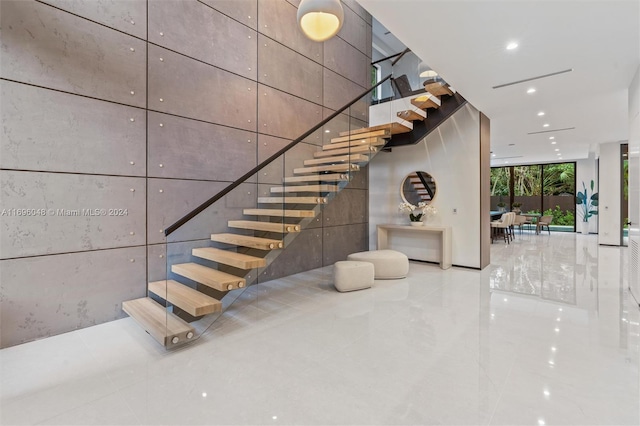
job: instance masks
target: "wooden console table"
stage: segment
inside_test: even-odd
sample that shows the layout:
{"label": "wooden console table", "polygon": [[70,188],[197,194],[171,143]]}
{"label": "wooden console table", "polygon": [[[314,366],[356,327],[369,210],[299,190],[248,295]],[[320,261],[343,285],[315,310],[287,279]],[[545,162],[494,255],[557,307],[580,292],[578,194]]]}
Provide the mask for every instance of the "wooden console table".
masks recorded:
{"label": "wooden console table", "polygon": [[452,265],[452,231],[450,226],[432,226],[426,225],[417,227],[404,225],[384,224],[386,225],[377,225],[377,250],[385,249],[389,248],[389,232],[398,232],[409,233],[419,238],[423,237],[427,233],[433,233],[440,234],[441,245],[440,248],[440,265],[442,269],[449,269]]}

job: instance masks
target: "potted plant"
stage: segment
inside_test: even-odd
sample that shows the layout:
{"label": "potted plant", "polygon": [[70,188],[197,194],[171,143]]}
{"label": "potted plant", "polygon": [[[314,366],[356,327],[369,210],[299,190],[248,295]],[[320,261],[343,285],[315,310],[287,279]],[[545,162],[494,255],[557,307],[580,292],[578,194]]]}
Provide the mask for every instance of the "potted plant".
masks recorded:
{"label": "potted plant", "polygon": [[423,224],[422,219],[427,215],[433,215],[437,213],[437,209],[434,207],[424,202],[420,202],[417,206],[411,204],[407,202],[403,202],[398,206],[400,211],[408,212],[410,221],[412,226],[422,226]]}
{"label": "potted plant", "polygon": [[500,212],[502,212],[506,211],[506,203],[502,201],[501,201],[497,203],[497,206]]}
{"label": "potted plant", "polygon": [[588,191],[584,182],[582,182],[583,186],[583,192],[578,191],[576,195],[576,202],[579,212],[582,216],[581,228],[581,232],[585,235],[589,233],[589,219],[594,215],[598,214],[597,208],[598,206],[598,193],[594,193],[594,180],[591,180],[590,184],[591,192],[591,196],[588,195]]}
{"label": "potted plant", "polygon": [[520,212],[521,214],[521,209],[522,203],[518,202],[514,202],[512,205],[512,211],[519,214]]}

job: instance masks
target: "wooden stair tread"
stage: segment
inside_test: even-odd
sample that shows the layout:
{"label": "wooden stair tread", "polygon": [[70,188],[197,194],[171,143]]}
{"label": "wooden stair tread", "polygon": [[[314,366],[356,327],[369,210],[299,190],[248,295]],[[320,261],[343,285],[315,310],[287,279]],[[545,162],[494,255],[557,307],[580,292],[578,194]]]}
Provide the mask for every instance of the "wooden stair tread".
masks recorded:
{"label": "wooden stair tread", "polygon": [[273,187],[270,189],[271,193],[286,193],[309,192],[315,192],[319,193],[328,192],[339,192],[339,187],[335,185],[320,184],[318,185],[294,185],[279,187]]}
{"label": "wooden stair tread", "polygon": [[[257,237],[227,233],[211,234],[211,240],[217,242],[265,250],[279,249],[283,247],[283,243],[281,240]],[[283,210],[277,210],[281,212]]]}
{"label": "wooden stair tread", "polygon": [[244,209],[242,214],[249,215],[267,216],[284,217],[291,217],[298,218],[311,217],[315,217],[315,212],[312,210],[293,210],[271,209]]}
{"label": "wooden stair tread", "polygon": [[411,104],[421,109],[434,108],[436,109],[440,107],[441,101],[430,93],[426,93],[415,98],[411,99]]}
{"label": "wooden stair tread", "polygon": [[333,144],[335,143],[348,142],[358,138],[386,138],[390,137],[390,133],[388,128],[381,128],[373,130],[368,130],[372,128],[363,128],[347,132],[343,132],[339,133],[339,137],[333,138],[329,141]]}
{"label": "wooden stair tread", "polygon": [[345,174],[337,173],[324,173],[326,174],[321,174],[305,176],[300,176],[286,177],[283,179],[283,183],[304,183],[315,182],[349,182],[349,175]]}
{"label": "wooden stair tread", "polygon": [[322,150],[325,151],[329,151],[344,148],[359,146],[383,146],[387,144],[387,140],[382,138],[363,138],[361,139],[352,139],[354,140],[344,142],[327,144],[323,145]]}
{"label": "wooden stair tread", "polygon": [[258,203],[267,204],[325,204],[327,203],[327,199],[323,197],[258,197]]}
{"label": "wooden stair tread", "polygon": [[422,121],[426,119],[426,115],[422,115],[419,113],[415,111],[411,110],[404,110],[406,111],[401,111],[397,113],[397,116],[405,120],[409,121],[413,121],[417,120]]}
{"label": "wooden stair tread", "polygon": [[333,156],[346,154],[367,153],[373,153],[377,152],[377,148],[372,145],[367,144],[365,145],[358,145],[350,147],[319,151],[314,152],[314,158],[321,158]]}
{"label": "wooden stair tread", "polygon": [[339,135],[343,137],[348,136],[368,134],[368,133],[380,131],[387,131],[391,135],[401,133],[410,132],[412,129],[411,123],[407,122],[402,123],[398,122],[392,122],[394,123],[389,123],[366,128],[359,129],[346,132],[340,132]]}
{"label": "wooden stair tread", "polygon": [[453,95],[453,91],[449,89],[447,84],[445,83],[435,82],[437,83],[432,83],[425,85],[425,90],[434,95],[435,96],[441,96],[446,95],[450,96]]}
{"label": "wooden stair tread", "polygon": [[171,266],[171,271],[182,276],[212,288],[222,291],[228,291],[244,287],[246,283],[245,279],[234,275],[223,272],[195,263],[186,263],[182,264],[175,264]]}
{"label": "wooden stair tread", "polygon": [[[166,308],[157,303],[150,298],[146,297],[122,302],[122,309],[140,325],[148,333],[157,341],[164,346],[169,347],[184,343],[193,337],[194,332],[194,328],[178,317],[166,310]],[[177,342],[173,341],[177,338]]]}
{"label": "wooden stair tread", "polygon": [[195,317],[201,316],[216,312],[222,311],[222,303],[216,299],[178,282],[173,280],[164,280],[149,283],[148,287],[149,291],[164,299]]}
{"label": "wooden stair tread", "polygon": [[369,161],[369,156],[357,153],[350,155],[337,155],[320,158],[305,160],[303,164],[306,166],[309,166],[325,164],[344,163],[350,162],[355,163],[363,163]]}
{"label": "wooden stair tread", "polygon": [[322,172],[348,172],[359,171],[359,165],[352,163],[343,163],[345,164],[329,165],[325,165],[312,167],[308,167],[298,168],[294,169],[294,174],[306,174]]}
{"label": "wooden stair tread", "polygon": [[228,226],[234,228],[252,230],[271,232],[281,233],[285,233],[300,232],[300,226],[292,224],[285,224],[273,222],[256,221],[240,220],[228,221]]}
{"label": "wooden stair tread", "polygon": [[192,249],[192,255],[201,258],[246,270],[262,267],[266,267],[266,260],[262,258],[248,255],[246,254],[210,247],[205,247],[203,248],[196,248]]}

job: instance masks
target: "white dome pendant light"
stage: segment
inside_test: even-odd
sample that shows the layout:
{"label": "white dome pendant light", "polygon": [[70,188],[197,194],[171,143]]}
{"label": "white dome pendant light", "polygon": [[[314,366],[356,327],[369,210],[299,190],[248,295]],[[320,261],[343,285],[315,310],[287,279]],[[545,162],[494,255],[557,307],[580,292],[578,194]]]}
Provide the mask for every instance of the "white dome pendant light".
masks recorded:
{"label": "white dome pendant light", "polygon": [[342,26],[344,18],[344,13],[340,0],[302,0],[298,8],[297,19],[299,25],[305,35],[313,41],[321,42],[329,39],[338,33]]}

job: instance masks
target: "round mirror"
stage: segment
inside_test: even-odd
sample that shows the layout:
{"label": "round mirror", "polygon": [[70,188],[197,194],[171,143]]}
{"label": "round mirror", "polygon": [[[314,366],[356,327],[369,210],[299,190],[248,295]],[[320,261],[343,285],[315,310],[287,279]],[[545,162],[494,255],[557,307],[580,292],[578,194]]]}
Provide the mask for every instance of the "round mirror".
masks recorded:
{"label": "round mirror", "polygon": [[420,171],[408,174],[403,181],[401,185],[401,196],[404,201],[417,206],[419,202],[424,202],[428,204],[435,198],[436,192],[436,183],[433,177],[428,173]]}

